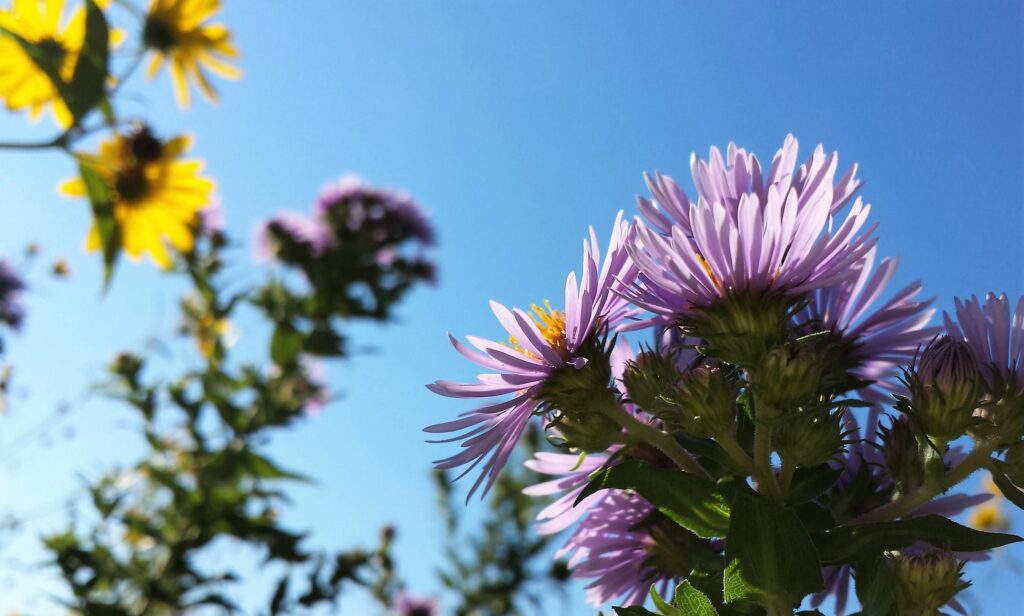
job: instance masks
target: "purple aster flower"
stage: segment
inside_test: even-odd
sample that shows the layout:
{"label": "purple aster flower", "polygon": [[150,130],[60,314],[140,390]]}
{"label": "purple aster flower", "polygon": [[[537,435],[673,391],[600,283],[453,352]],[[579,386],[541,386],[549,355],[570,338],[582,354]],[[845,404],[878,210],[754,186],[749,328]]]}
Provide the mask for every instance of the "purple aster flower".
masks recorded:
{"label": "purple aster flower", "polygon": [[692,203],[671,179],[661,175],[650,184],[657,203],[640,199],[640,209],[648,224],[639,223],[635,240],[629,243],[629,250],[640,271],[637,285],[627,292],[635,304],[656,314],[655,322],[669,322],[731,294],[746,292],[796,296],[818,288],[834,285],[855,275],[855,266],[873,246],[872,228],[862,233],[870,208],[856,198],[843,222],[834,228],[833,218],[860,185],[851,171],[835,184],[836,154],[825,156],[820,145],[794,176],[797,142],[789,135],[764,178],[757,158],[730,144],[729,165],[725,165],[718,151],[712,148],[710,164],[693,157],[691,165],[699,199]]}
{"label": "purple aster flower", "polygon": [[[930,306],[934,299],[917,300],[922,285],[918,282],[909,284],[883,303],[877,305],[897,267],[898,259],[885,258],[875,269],[876,249],[871,249],[863,260],[853,267],[854,276],[832,285],[813,290],[809,295],[806,307],[793,317],[796,324],[804,324],[811,331],[833,331],[846,348],[846,360],[852,363],[851,374],[871,384],[858,392],[865,401],[881,404],[889,402],[893,393],[906,393],[898,379],[901,367],[912,362],[921,346],[928,343],[941,329],[927,326],[935,312]],[[870,426],[868,433],[874,433],[875,426]]]}
{"label": "purple aster flower", "polygon": [[543,535],[555,534],[570,527],[586,514],[591,508],[601,503],[611,491],[603,490],[592,494],[575,506],[575,501],[589,480],[589,474],[604,466],[610,456],[603,454],[588,454],[581,462],[578,455],[546,452],[537,452],[532,459],[525,463],[528,469],[541,474],[560,477],[525,488],[522,493],[532,496],[542,496],[561,494],[559,498],[538,513],[536,530]]}
{"label": "purple aster flower", "polygon": [[15,330],[19,330],[24,318],[24,309],[20,299],[25,287],[23,281],[9,264],[5,260],[0,260],[0,321]]}
{"label": "purple aster flower", "polygon": [[199,222],[200,229],[204,235],[209,236],[216,234],[222,234],[225,230],[225,215],[223,206],[219,200],[215,200],[198,212]]}
{"label": "purple aster flower", "polygon": [[[326,185],[318,197],[314,207],[316,214],[325,219],[330,218],[335,211],[341,211],[348,230],[355,231],[368,224],[381,225],[377,231],[379,240],[387,239],[387,235],[394,233],[402,238],[415,238],[427,245],[433,245],[436,239],[435,233],[422,208],[410,195],[386,189],[370,187],[356,175],[345,175],[337,182]],[[387,227],[395,227],[399,231],[389,231]]]}
{"label": "purple aster flower", "polygon": [[992,386],[1002,382],[1011,387],[1017,392],[1024,390],[1024,297],[1019,298],[1012,314],[1009,300],[1005,294],[988,293],[983,304],[974,296],[967,300],[956,298],[955,303],[956,322],[948,313],[944,313],[944,324],[949,336],[967,341],[978,360],[979,366]]}
{"label": "purple aster flower", "polygon": [[393,608],[396,612],[398,616],[439,616],[438,604],[437,600],[432,597],[414,595],[403,592],[399,592],[395,597],[393,601]]}
{"label": "purple aster flower", "polygon": [[486,481],[484,494],[497,478],[532,415],[539,411],[539,397],[547,379],[564,365],[582,369],[588,361],[580,353],[585,343],[590,343],[601,328],[612,327],[628,313],[628,304],[615,290],[633,275],[633,267],[624,246],[632,233],[632,225],[622,220],[621,211],[616,220],[603,264],[594,231],[584,245],[583,268],[579,282],[575,272],[569,274],[565,286],[565,311],[533,305],[534,317],[519,309],[510,310],[497,302],[491,302],[492,311],[510,335],[509,345],[471,336],[466,338],[478,351],[468,347],[449,334],[449,339],[459,353],[493,372],[480,375],[477,383],[460,383],[441,380],[427,386],[434,393],[457,398],[509,398],[488,403],[465,413],[458,420],[429,426],[426,431],[432,433],[461,432],[447,441],[462,440],[462,452],[435,463],[439,469],[467,466],[461,477],[483,462],[482,472],[470,490],[469,497]]}
{"label": "purple aster flower", "polygon": [[675,580],[660,573],[649,562],[649,551],[656,543],[649,530],[639,524],[653,512],[653,506],[639,496],[616,490],[609,490],[600,502],[591,508],[589,514],[575,530],[556,555],[556,559],[569,555],[568,564],[575,578],[593,580],[586,588],[586,600],[596,607],[617,599],[625,605],[643,604],[651,586],[656,585],[661,596],[667,596]]}
{"label": "purple aster flower", "polygon": [[296,212],[282,212],[261,223],[254,229],[253,252],[254,259],[259,262],[266,262],[275,259],[277,254],[277,240],[273,234],[278,233],[286,235],[296,242],[309,245],[314,255],[319,255],[331,242],[330,230],[317,218],[312,218]]}

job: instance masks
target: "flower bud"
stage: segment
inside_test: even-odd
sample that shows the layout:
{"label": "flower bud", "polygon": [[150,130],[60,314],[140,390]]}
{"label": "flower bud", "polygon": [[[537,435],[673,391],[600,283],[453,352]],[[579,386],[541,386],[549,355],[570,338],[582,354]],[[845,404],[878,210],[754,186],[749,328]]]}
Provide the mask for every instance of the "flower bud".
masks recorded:
{"label": "flower bud", "polygon": [[615,392],[609,389],[612,377],[610,363],[610,346],[606,348],[598,336],[593,336],[580,349],[575,362],[567,363],[553,371],[545,380],[539,398],[547,409],[557,409],[561,414],[577,420],[584,415],[593,413],[595,404],[606,403],[609,396],[615,402]]}
{"label": "flower bud", "polygon": [[922,353],[917,368],[909,373],[907,381],[911,392],[910,405],[913,413],[912,417],[929,436],[946,441],[960,437],[974,421],[973,414],[978,405],[981,393],[982,379],[974,353],[966,342],[947,336],[943,336],[932,341]]}
{"label": "flower bud", "polygon": [[1011,481],[1018,486],[1024,486],[1024,442],[1017,442],[1008,448],[1002,467],[1002,470]]}
{"label": "flower bud", "polygon": [[790,313],[794,300],[778,296],[757,296],[746,293],[730,294],[714,305],[700,308],[698,314],[685,320],[684,327],[686,335],[707,341],[707,354],[728,363],[745,367],[758,364],[766,353],[783,342]]}
{"label": "flower bud", "polygon": [[590,413],[571,415],[561,413],[551,427],[556,429],[567,445],[575,449],[589,453],[596,453],[605,452],[609,447],[618,442],[622,431],[621,426],[612,419],[601,413],[595,411]]}
{"label": "flower bud", "polygon": [[883,455],[886,469],[895,482],[900,492],[905,494],[920,486],[924,479],[924,468],[917,440],[906,416],[893,417],[890,428],[880,427],[880,434],[883,445]]}
{"label": "flower bud", "polygon": [[893,559],[893,569],[896,579],[897,590],[896,595],[898,609],[900,614],[938,614],[937,610],[948,602],[960,591],[970,584],[961,581],[962,564],[951,553],[934,551],[920,556],[903,553]]}
{"label": "flower bud", "polygon": [[681,377],[674,354],[663,355],[652,351],[642,352],[635,360],[628,362],[622,376],[623,383],[631,401],[645,411],[664,420],[678,410],[678,384]]}
{"label": "flower bud", "polygon": [[842,412],[826,413],[809,413],[805,412],[781,422],[773,428],[772,434],[775,446],[781,458],[791,464],[802,467],[814,467],[826,462],[843,449],[843,435],[841,423]]}
{"label": "flower bud", "polygon": [[797,408],[807,404],[818,397],[822,371],[822,362],[812,347],[806,345],[791,344],[775,348],[767,354],[756,374],[754,386],[761,402],[769,407],[784,411]]}
{"label": "flower bud", "polygon": [[692,369],[683,375],[678,392],[680,405],[676,414],[670,424],[677,423],[686,431],[697,436],[710,437],[731,431],[736,416],[738,392],[734,384],[722,368],[710,365],[702,365]]}

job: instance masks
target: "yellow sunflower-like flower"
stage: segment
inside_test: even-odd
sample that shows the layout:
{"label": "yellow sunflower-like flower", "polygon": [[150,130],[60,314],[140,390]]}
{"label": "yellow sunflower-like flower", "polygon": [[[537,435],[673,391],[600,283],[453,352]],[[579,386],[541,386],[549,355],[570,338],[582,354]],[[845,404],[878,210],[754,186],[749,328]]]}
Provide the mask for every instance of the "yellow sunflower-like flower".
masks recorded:
{"label": "yellow sunflower-like flower", "polygon": [[[190,147],[190,137],[180,137],[163,142],[155,138],[148,128],[143,127],[127,135],[118,134],[101,144],[97,155],[80,155],[82,161],[94,169],[105,181],[111,196],[114,217],[119,228],[122,249],[137,261],[145,252],[161,267],[168,268],[173,261],[167,250],[167,243],[180,251],[189,251],[194,244],[198,212],[210,203],[214,181],[200,175],[203,163],[199,160],[178,160]],[[86,186],[80,177],[63,182],[60,188],[61,193],[71,196],[86,196]],[[96,251],[102,247],[95,223],[90,230],[86,242],[87,251]]]}
{"label": "yellow sunflower-like flower", "polygon": [[[84,5],[75,10],[65,25],[61,25],[65,2],[61,0],[14,0],[10,9],[0,9],[0,26],[41,48],[47,61],[51,62],[65,81],[70,80],[83,46],[85,31],[85,14]],[[72,117],[49,77],[13,38],[0,34],[0,95],[10,111],[28,109],[31,119],[35,122],[49,106],[57,123],[65,128],[71,124]],[[111,45],[120,40],[120,32],[111,30]],[[102,6],[108,2],[98,2]]]}
{"label": "yellow sunflower-like flower", "polygon": [[209,70],[231,80],[241,77],[241,71],[229,62],[239,56],[238,50],[234,47],[229,30],[221,24],[208,24],[204,22],[221,10],[221,0],[152,0],[146,19],[143,34],[143,43],[154,53],[147,67],[147,73],[150,78],[155,77],[165,62],[169,63],[174,85],[175,96],[180,107],[187,108],[190,100],[188,82],[190,77],[209,100],[216,101],[218,96],[204,69]]}

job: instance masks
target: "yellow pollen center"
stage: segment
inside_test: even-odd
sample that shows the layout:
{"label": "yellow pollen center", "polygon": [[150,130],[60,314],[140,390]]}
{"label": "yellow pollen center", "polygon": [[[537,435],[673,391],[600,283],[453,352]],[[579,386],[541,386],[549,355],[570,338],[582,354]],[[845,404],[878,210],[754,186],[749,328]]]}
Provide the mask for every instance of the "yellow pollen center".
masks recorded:
{"label": "yellow pollen center", "polygon": [[[544,300],[544,308],[535,304],[530,306],[534,313],[530,315],[542,338],[554,349],[561,352],[565,349],[566,339],[566,325],[564,312],[553,309],[549,300]],[[526,355],[536,358],[536,356],[522,347],[514,336],[510,336],[509,341],[512,347]]]}

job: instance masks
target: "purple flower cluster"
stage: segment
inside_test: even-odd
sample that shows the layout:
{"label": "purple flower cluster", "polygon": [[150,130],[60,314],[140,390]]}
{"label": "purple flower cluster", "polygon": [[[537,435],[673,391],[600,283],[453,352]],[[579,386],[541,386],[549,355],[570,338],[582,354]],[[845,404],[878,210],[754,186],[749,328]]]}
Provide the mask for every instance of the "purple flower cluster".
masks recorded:
{"label": "purple flower cluster", "polygon": [[[894,495],[895,485],[885,473],[879,425],[883,405],[905,391],[897,378],[922,347],[943,330],[929,325],[935,312],[931,299],[920,299],[921,283],[914,282],[894,292],[888,290],[898,260],[878,257],[869,206],[860,199],[856,164],[840,176],[837,155],[818,147],[797,166],[798,142],[790,135],[765,170],[754,154],[730,143],[725,156],[713,148],[707,161],[691,157],[694,200],[667,174],[644,175],[652,197],[638,197],[639,218],[632,223],[618,215],[604,260],[593,234],[585,244],[581,274],[569,273],[563,308],[533,306],[533,314],[491,302],[493,312],[510,337],[504,343],[468,335],[469,346],[448,335],[457,352],[488,371],[472,383],[437,381],[427,387],[443,396],[484,400],[457,419],[426,428],[431,433],[457,433],[445,442],[461,441],[461,451],[436,463],[442,469],[464,468],[463,474],[482,467],[470,493],[491,487],[532,417],[551,421],[544,394],[595,359],[580,351],[596,338],[611,344],[613,335],[621,335],[609,358],[612,376],[607,386],[621,403],[626,431],[602,453],[537,453],[526,466],[553,479],[524,490],[528,495],[558,497],[539,513],[537,530],[545,535],[572,529],[558,556],[567,556],[575,577],[588,580],[587,599],[596,606],[615,600],[642,604],[652,583],[664,596],[680,573],[659,569],[651,504],[632,491],[602,490],[575,503],[593,472],[635,454],[628,425],[660,429],[661,421],[633,407],[620,380],[623,362],[633,354],[624,336],[639,329],[654,333],[657,350],[674,349],[684,356],[679,374],[695,365],[701,340],[683,341],[690,323],[706,317],[707,311],[743,298],[783,298],[786,327],[800,334],[825,335],[841,357],[833,358],[849,376],[859,398],[872,406],[862,413],[843,412],[846,448],[829,463],[843,470],[833,494],[867,483],[871,491],[859,505],[879,507]],[[986,374],[1024,390],[1024,298],[1011,316],[1007,299],[990,295],[983,306],[977,299],[957,303],[957,322],[947,315],[945,329],[951,336],[968,341]],[[815,607],[832,596],[838,615],[845,610],[852,578],[849,566],[826,568],[827,589],[813,597]],[[985,500],[989,495],[945,494],[912,513],[954,515]],[[664,464],[660,452],[650,447],[640,454]],[[953,465],[965,455],[953,447],[946,458]]]}
{"label": "purple flower cluster", "polygon": [[22,293],[25,289],[25,285],[20,277],[6,261],[0,260],[0,321],[15,330],[19,329],[23,322],[25,314],[21,299]]}

